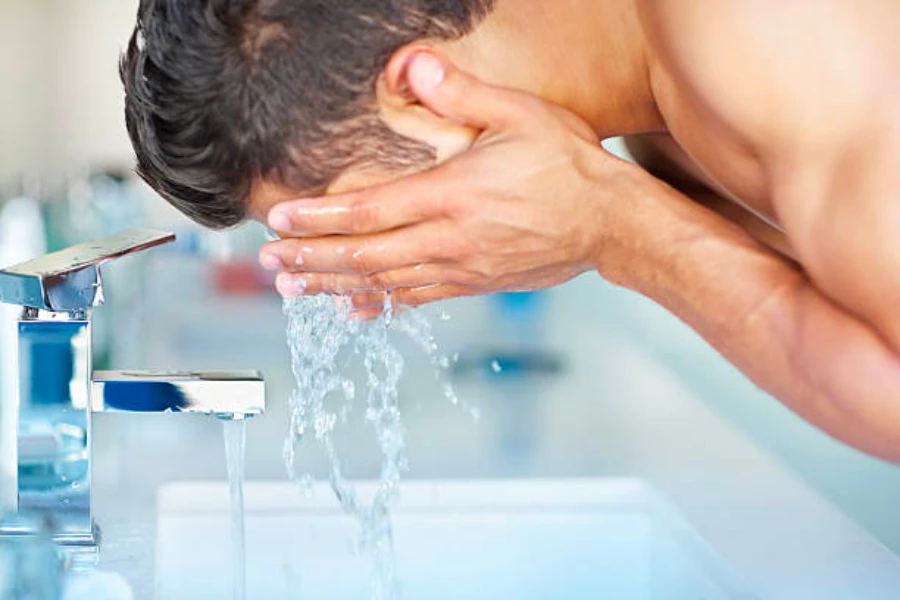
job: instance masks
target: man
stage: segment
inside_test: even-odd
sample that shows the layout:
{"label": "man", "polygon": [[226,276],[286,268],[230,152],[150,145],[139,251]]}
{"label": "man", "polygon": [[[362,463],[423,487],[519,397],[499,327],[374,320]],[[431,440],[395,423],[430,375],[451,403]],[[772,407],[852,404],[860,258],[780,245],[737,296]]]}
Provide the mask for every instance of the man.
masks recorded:
{"label": "man", "polygon": [[[900,40],[893,33],[900,11],[891,0],[798,0],[790,3],[753,0],[457,0],[201,2],[144,1],[138,32],[123,63],[130,126],[143,176],[183,211],[207,225],[230,226],[246,214],[268,223],[285,238],[262,249],[263,266],[279,270],[282,293],[352,293],[361,310],[389,289],[395,302],[416,305],[455,296],[553,286],[588,270],[651,297],[688,323],[750,378],[823,430],[873,455],[900,463],[900,171]],[[644,168],[618,160],[599,148],[599,138],[624,135]]]}

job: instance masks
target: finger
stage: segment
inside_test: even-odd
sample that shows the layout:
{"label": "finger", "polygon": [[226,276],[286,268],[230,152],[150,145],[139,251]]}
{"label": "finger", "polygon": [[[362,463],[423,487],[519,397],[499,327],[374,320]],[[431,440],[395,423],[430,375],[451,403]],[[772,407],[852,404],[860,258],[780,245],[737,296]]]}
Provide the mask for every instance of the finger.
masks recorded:
{"label": "finger", "polygon": [[[461,194],[460,189],[466,182],[448,173],[449,164],[405,177],[396,181],[344,194],[285,202],[273,207],[267,220],[270,227],[284,236],[319,236],[337,234],[362,234],[382,232],[446,215],[446,207]],[[418,54],[411,61],[407,71],[410,87],[423,103],[438,114],[470,126],[482,129],[501,129],[521,124],[529,119],[529,108],[535,104],[535,99],[528,94],[486,84],[474,77],[428,54]]]}
{"label": "finger", "polygon": [[379,311],[383,310],[385,304],[386,294],[382,292],[364,291],[366,292],[354,292],[349,295],[350,301],[350,305],[354,311],[358,311],[377,308]]}
{"label": "finger", "polygon": [[436,113],[458,123],[483,130],[503,129],[519,123],[525,94],[508,89],[490,85],[431,54],[421,53],[414,56],[407,67],[406,77],[413,92],[423,104]]}
{"label": "finger", "polygon": [[460,285],[448,284],[439,284],[420,288],[398,289],[392,293],[393,302],[398,306],[417,307],[430,303],[454,298],[474,296],[483,293],[477,289]]}
{"label": "finger", "polygon": [[[350,318],[355,320],[370,321],[380,316],[384,313],[384,305],[380,306],[375,306],[360,308],[359,309],[355,308],[350,312]],[[395,318],[402,315],[410,309],[409,307],[402,307],[398,306],[392,309],[392,313]]]}
{"label": "finger", "polygon": [[374,320],[381,316],[383,312],[383,307],[374,307],[372,308],[368,308],[357,310],[353,310],[349,313],[349,317],[351,320],[367,322]]}
{"label": "finger", "polygon": [[440,265],[431,264],[386,271],[367,276],[341,273],[320,273],[310,272],[294,273],[286,272],[277,277],[276,284],[283,295],[290,296],[327,294],[332,295],[343,295],[358,292],[383,292],[406,288],[422,287],[442,283],[458,283],[462,281],[464,274]]}
{"label": "finger", "polygon": [[286,270],[325,273],[339,273],[368,275],[396,269],[441,261],[452,254],[454,242],[442,240],[442,234],[438,233],[442,228],[422,226],[418,228],[408,228],[395,232],[373,236],[346,237],[336,236],[306,239],[290,238],[268,243],[260,253],[260,263],[269,268],[277,265]]}
{"label": "finger", "polygon": [[382,292],[360,292],[351,294],[341,298],[349,301],[349,309],[348,316],[350,320],[363,321],[371,321],[381,316],[384,310],[384,306],[386,294]]}
{"label": "finger", "polygon": [[[334,298],[335,305],[339,314],[345,314],[351,320],[369,321],[381,315],[384,311],[386,292],[355,292],[345,295],[339,295]],[[295,281],[294,276],[290,274],[280,274],[276,281],[276,286],[282,295],[291,296],[298,295],[294,289]]]}
{"label": "finger", "polygon": [[268,216],[268,225],[284,237],[311,237],[331,235],[369,234],[382,232],[444,216],[444,205],[438,193],[434,175],[426,172],[412,175],[392,183],[367,188],[345,194],[283,202],[272,208]]}
{"label": "finger", "polygon": [[[350,317],[357,320],[370,321],[382,315],[384,311],[387,294],[383,292],[358,292],[350,295],[351,306]],[[402,315],[407,309],[392,304],[392,310],[395,316]]]}

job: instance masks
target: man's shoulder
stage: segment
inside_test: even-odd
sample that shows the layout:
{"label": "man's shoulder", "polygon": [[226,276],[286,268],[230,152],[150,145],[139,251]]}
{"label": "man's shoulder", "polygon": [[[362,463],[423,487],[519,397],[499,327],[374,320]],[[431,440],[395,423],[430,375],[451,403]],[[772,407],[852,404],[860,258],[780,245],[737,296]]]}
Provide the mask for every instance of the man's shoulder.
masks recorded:
{"label": "man's shoulder", "polygon": [[689,111],[728,130],[751,146],[754,153],[807,151],[810,147],[825,148],[867,129],[865,123],[886,116],[900,121],[900,38],[884,22],[900,24],[900,5],[883,2],[860,3],[847,0],[776,2],[769,0],[688,0],[676,3],[659,0],[640,0],[641,12],[656,75],[670,113]]}

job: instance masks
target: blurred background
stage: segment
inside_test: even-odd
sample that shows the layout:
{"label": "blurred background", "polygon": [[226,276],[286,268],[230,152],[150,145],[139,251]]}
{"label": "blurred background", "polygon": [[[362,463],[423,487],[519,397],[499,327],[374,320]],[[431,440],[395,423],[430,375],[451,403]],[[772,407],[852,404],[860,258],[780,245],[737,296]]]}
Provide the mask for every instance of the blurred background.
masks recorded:
{"label": "blurred background", "polygon": [[116,72],[118,55],[129,33],[136,10],[136,2],[109,0],[70,3],[54,0],[4,0],[0,5],[0,73],[3,83],[0,99],[0,130],[3,140],[0,150],[0,179],[5,181],[24,173],[40,172],[56,178],[90,166],[128,168],[130,149],[121,125],[122,100]]}
{"label": "blurred background", "polygon": [[[460,355],[451,375],[459,396],[483,413],[477,422],[445,400],[427,358],[410,348],[403,390],[412,477],[460,478],[634,475],[689,485],[713,472],[760,484],[747,486],[747,496],[764,498],[777,492],[746,473],[763,460],[822,496],[896,552],[900,552],[900,469],[857,453],[819,433],[757,389],[680,322],[646,300],[589,276],[547,293],[466,300],[428,310],[436,318],[445,310],[451,319],[434,318],[437,339],[447,356]],[[255,260],[264,232],[252,224],[227,233],[208,233],[185,220],[132,176],[132,154],[125,130],[117,61],[134,24],[136,0],[0,0],[0,259],[43,252],[131,227],[154,227],[177,232],[177,244],[111,265],[105,270],[108,304],[96,313],[95,352],[96,368],[258,368],[268,377],[269,411],[249,428],[248,474],[251,479],[284,479],[281,449],[287,426],[287,401],[292,385],[281,304]],[[222,479],[225,472],[219,425],[202,420],[98,415],[96,426],[95,490],[104,489],[111,505],[125,489],[149,502],[161,482],[183,479]],[[377,477],[379,460],[371,434],[352,427],[343,439],[351,476]],[[321,474],[323,464],[310,452],[309,470]],[[124,453],[118,450],[126,439],[142,441]],[[622,153],[615,139],[608,147]],[[648,382],[647,368],[658,376]]]}

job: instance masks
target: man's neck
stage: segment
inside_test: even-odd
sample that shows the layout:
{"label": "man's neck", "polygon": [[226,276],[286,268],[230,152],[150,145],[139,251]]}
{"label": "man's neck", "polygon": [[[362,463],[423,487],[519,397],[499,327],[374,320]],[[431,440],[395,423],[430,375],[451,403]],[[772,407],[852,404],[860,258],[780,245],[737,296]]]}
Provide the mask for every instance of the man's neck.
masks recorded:
{"label": "man's neck", "polygon": [[568,108],[589,122],[602,137],[663,130],[664,124],[654,101],[649,79],[645,37],[639,21],[634,0],[497,0],[496,10],[471,34],[456,44],[453,53],[463,67],[491,83],[528,91]]}

